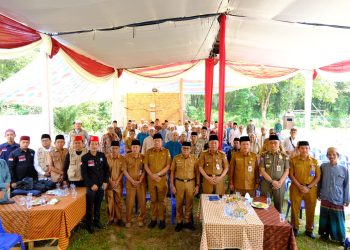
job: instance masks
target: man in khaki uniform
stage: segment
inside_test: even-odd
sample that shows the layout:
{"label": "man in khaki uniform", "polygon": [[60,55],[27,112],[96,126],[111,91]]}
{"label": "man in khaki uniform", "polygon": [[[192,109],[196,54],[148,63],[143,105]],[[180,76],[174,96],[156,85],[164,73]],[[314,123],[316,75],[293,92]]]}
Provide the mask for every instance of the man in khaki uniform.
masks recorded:
{"label": "man in khaki uniform", "polygon": [[122,208],[123,204],[122,193],[122,186],[123,168],[125,168],[125,158],[119,154],[119,141],[112,141],[111,146],[111,153],[107,158],[109,169],[109,181],[107,189],[105,190],[105,194],[107,206],[108,224],[117,223],[118,226],[124,226],[124,222],[122,220]]}
{"label": "man in khaki uniform", "polygon": [[53,152],[53,147],[51,145],[51,139],[50,135],[46,134],[42,134],[41,139],[41,141],[42,147],[38,148],[35,155],[34,156],[34,165],[35,169],[38,173],[38,179],[40,180],[44,180],[51,179],[51,175],[49,169],[49,164],[48,160],[49,154],[52,150]]}
{"label": "man in khaki uniform", "polygon": [[290,171],[289,175],[292,181],[290,189],[291,211],[291,223],[293,226],[295,236],[299,236],[299,216],[301,201],[304,200],[306,213],[306,229],[305,234],[312,239],[316,238],[313,232],[315,208],[317,199],[317,184],[320,180],[321,174],[320,168],[316,159],[312,158],[309,154],[309,143],[306,141],[300,141],[298,147],[300,155],[293,157],[290,161]]}
{"label": "man in khaki uniform", "polygon": [[203,193],[208,194],[225,194],[225,177],[228,171],[228,162],[226,156],[224,152],[218,150],[218,139],[217,135],[210,135],[209,140],[209,149],[202,152],[198,161],[199,170],[203,177]]}
{"label": "man in khaki uniform", "polygon": [[272,195],[274,202],[274,206],[281,214],[283,205],[285,189],[285,180],[289,173],[289,164],[288,155],[284,153],[279,150],[279,139],[277,135],[270,135],[269,140],[269,151],[263,152],[261,156],[260,169],[261,174],[264,178],[261,183],[261,190],[263,195],[267,197],[267,194]]}
{"label": "man in khaki uniform", "polygon": [[[183,226],[193,231],[195,229],[193,224],[191,221],[191,216],[193,208],[193,201],[194,195],[198,194],[199,188],[200,178],[198,170],[197,161],[197,157],[190,153],[191,147],[191,142],[183,142],[181,150],[182,150],[182,154],[175,156],[172,162],[171,169],[171,178],[170,176],[172,191],[176,197],[176,217],[177,223],[175,229],[176,233],[177,232],[181,231]],[[183,215],[183,206],[185,202],[185,218]],[[184,218],[185,224],[183,225],[183,220]]]}
{"label": "man in khaki uniform", "polygon": [[78,135],[74,137],[73,148],[70,148],[68,153],[65,159],[64,166],[65,171],[64,178],[64,184],[67,184],[68,181],[78,187],[82,187],[86,185],[81,174],[81,169],[80,165],[81,161],[81,157],[87,153],[89,151],[84,146],[83,141],[83,137],[79,135]]}
{"label": "man in khaki uniform", "polygon": [[132,140],[131,150],[132,152],[126,155],[126,163],[123,172],[127,179],[126,182],[126,227],[131,227],[131,223],[135,199],[137,196],[138,205],[140,209],[140,212],[137,218],[138,224],[140,227],[144,226],[144,223],[146,211],[146,198],[145,173],[143,164],[144,158],[140,151],[140,140]]}
{"label": "man in khaki uniform", "polygon": [[159,226],[160,230],[165,228],[165,212],[166,208],[165,201],[168,188],[166,177],[166,175],[170,167],[171,161],[170,154],[168,150],[162,147],[162,138],[161,134],[157,133],[153,136],[154,142],[154,148],[148,149],[145,155],[144,164],[145,169],[148,175],[148,187],[150,195],[151,201],[151,221],[148,227],[153,229],[157,224],[157,219],[160,219]]}
{"label": "man in khaki uniform", "polygon": [[55,139],[55,148],[49,153],[48,160],[49,170],[51,174],[51,180],[56,183],[60,183],[63,181],[64,171],[64,162],[66,157],[68,153],[68,149],[64,148],[65,140],[63,135],[57,135]]}
{"label": "man in khaki uniform", "polygon": [[129,135],[125,141],[125,149],[126,153],[131,153],[131,151],[132,141],[135,140],[135,131],[136,130],[133,129],[129,130]]}
{"label": "man in khaki uniform", "polygon": [[258,188],[259,182],[259,169],[258,164],[257,157],[255,153],[250,152],[250,141],[248,136],[241,136],[240,139],[240,152],[236,152],[232,157],[230,164],[230,190],[235,192],[239,192],[243,195],[248,192],[249,194],[253,198],[255,189]]}

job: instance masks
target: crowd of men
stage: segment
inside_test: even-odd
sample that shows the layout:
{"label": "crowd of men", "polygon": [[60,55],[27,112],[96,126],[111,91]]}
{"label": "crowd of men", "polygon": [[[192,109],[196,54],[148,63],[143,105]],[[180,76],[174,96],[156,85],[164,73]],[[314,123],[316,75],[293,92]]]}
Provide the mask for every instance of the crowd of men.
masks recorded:
{"label": "crowd of men", "polygon": [[[113,121],[101,139],[96,136],[90,136],[82,127],[82,122],[77,119],[66,143],[64,135],[57,135],[52,146],[51,136],[45,133],[41,137],[41,147],[35,151],[29,148],[31,137],[21,136],[18,145],[15,141],[16,133],[12,128],[5,131],[6,143],[0,145],[0,204],[7,204],[14,201],[9,198],[8,191],[16,188],[18,182],[28,177],[38,180],[47,180],[64,185],[72,184],[86,188],[87,207],[86,218],[87,230],[92,234],[96,228],[104,228],[100,221],[100,208],[104,195],[107,202],[108,224],[131,227],[136,199],[139,210],[137,217],[137,225],[142,228],[145,224],[146,206],[146,190],[150,193],[151,209],[151,219],[147,227],[152,228],[157,226],[161,229],[166,228],[166,199],[168,191],[176,196],[176,224],[175,231],[180,231],[184,228],[195,230],[192,213],[194,197],[199,193],[210,194],[222,194],[236,192],[254,197],[258,188],[263,196],[271,196],[278,211],[282,212],[287,178],[290,178],[291,221],[295,236],[299,235],[299,215],[301,203],[304,200],[306,213],[306,235],[313,239],[314,217],[317,198],[321,201],[319,234],[324,241],[330,238],[341,243],[345,240],[345,222],[344,207],[349,205],[349,172],[347,167],[338,163],[339,154],[336,148],[330,147],[326,153],[330,161],[319,166],[318,161],[310,156],[310,147],[307,141],[297,140],[297,128],[290,129],[290,135],[282,141],[275,129],[267,131],[264,127],[258,132],[252,120],[246,127],[230,121],[225,125],[224,142],[231,148],[226,153],[220,150],[217,132],[218,127],[217,122],[210,124],[206,119],[203,123],[186,121],[182,126],[181,120],[177,124],[165,120],[162,124],[157,118],[153,123],[142,120],[140,124],[129,120],[124,130],[120,130],[117,121]],[[123,195],[123,187],[126,191],[126,216],[123,220],[122,210],[124,202]],[[125,146],[125,156],[120,153],[122,142]]]}

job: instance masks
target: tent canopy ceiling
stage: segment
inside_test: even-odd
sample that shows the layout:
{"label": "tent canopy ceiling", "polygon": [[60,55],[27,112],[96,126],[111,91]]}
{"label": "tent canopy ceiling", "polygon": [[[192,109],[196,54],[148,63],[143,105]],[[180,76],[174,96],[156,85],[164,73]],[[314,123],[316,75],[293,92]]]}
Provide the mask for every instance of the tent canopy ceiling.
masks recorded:
{"label": "tent canopy ceiling", "polygon": [[347,13],[350,8],[350,2],[346,0],[331,1],[327,0],[287,0],[283,1],[265,0],[181,0],[174,1],[156,0],[143,1],[137,0],[124,1],[120,0],[82,0],[72,1],[64,0],[55,2],[42,0],[31,1],[21,0],[6,0],[0,2],[0,12],[41,32],[48,33],[66,32],[90,30],[89,32],[69,34],[55,36],[60,42],[83,54],[115,68],[131,68],[208,58],[219,29],[217,16],[202,16],[201,18],[181,21],[170,21],[144,26],[123,28],[111,31],[99,31],[95,29],[107,28],[159,20],[188,17],[228,12],[226,47],[227,60],[300,69],[312,69],[350,59],[350,48],[347,43],[350,39],[350,20]]}

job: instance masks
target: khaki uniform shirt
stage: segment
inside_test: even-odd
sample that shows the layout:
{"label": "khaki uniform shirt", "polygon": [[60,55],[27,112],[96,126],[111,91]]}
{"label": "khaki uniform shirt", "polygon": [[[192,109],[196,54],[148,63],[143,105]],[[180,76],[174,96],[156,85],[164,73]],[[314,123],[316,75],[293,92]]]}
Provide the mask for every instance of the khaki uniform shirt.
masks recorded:
{"label": "khaki uniform shirt", "polygon": [[[127,171],[131,178],[136,181],[139,181],[143,173],[144,169],[143,162],[144,164],[144,157],[142,154],[138,154],[138,156],[139,157],[135,158],[133,153],[128,153],[125,158],[125,161],[126,163],[123,170]],[[132,185],[128,179],[127,180],[127,186],[128,184]]]}
{"label": "khaki uniform shirt", "polygon": [[292,174],[300,184],[305,185],[307,185],[311,183],[318,174],[319,177],[321,173],[320,168],[316,159],[309,156],[306,160],[302,160],[300,156],[296,156],[291,159],[290,160],[290,174]]}
{"label": "khaki uniform shirt", "polygon": [[162,169],[171,164],[171,158],[170,153],[168,149],[162,148],[158,151],[154,148],[150,148],[152,149],[148,149],[145,155],[144,162],[145,166],[147,164],[148,167],[152,173],[157,173],[161,171]]}
{"label": "khaki uniform shirt", "polygon": [[[64,165],[65,159],[68,153],[68,149],[66,148],[62,148],[64,149],[60,151],[55,148],[54,149],[54,150],[49,153],[48,160],[49,166],[53,166],[53,167],[62,171],[64,171]],[[51,171],[51,177],[53,182],[56,182],[61,180],[63,176],[63,173],[62,175],[55,172]]]}
{"label": "khaki uniform shirt", "polygon": [[109,177],[114,181],[116,181],[122,172],[125,165],[125,160],[124,156],[120,155],[114,158],[111,154],[107,159],[108,164],[109,168]]}
{"label": "khaki uniform shirt", "polygon": [[259,171],[256,154],[249,152],[247,156],[245,156],[240,152],[236,152],[232,157],[230,165],[230,179],[231,177],[235,188],[240,189],[250,190],[255,189],[255,184],[259,184]]}
{"label": "khaki uniform shirt", "polygon": [[268,151],[262,153],[261,157],[261,161],[259,166],[260,168],[264,168],[267,174],[274,180],[279,180],[283,175],[285,170],[290,168],[289,167],[289,162],[288,155],[284,153],[278,152],[274,154]]}
{"label": "khaki uniform shirt", "polygon": [[132,140],[129,136],[125,142],[125,151],[128,152],[126,153],[131,152]]}
{"label": "khaki uniform shirt", "polygon": [[171,171],[175,173],[175,177],[184,180],[194,179],[198,173],[197,158],[193,155],[189,155],[189,157],[185,158],[183,154],[178,154],[180,155],[175,156],[172,162],[171,169]]}
{"label": "khaki uniform shirt", "polygon": [[203,168],[203,169],[206,173],[206,174],[211,176],[213,175],[218,176],[222,173],[224,169],[228,168],[228,162],[226,158],[226,156],[224,152],[218,150],[214,153],[210,153],[209,151],[204,151],[202,152],[198,161],[198,166]]}

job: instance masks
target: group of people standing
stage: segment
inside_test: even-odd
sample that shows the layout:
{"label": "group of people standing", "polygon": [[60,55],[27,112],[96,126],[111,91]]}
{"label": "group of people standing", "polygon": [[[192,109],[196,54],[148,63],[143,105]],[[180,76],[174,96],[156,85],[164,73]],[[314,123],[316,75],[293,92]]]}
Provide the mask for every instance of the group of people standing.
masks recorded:
{"label": "group of people standing", "polygon": [[[42,146],[35,152],[29,148],[30,136],[21,136],[19,145],[14,142],[15,132],[10,129],[5,132],[6,142],[0,146],[2,162],[0,160],[2,189],[16,188],[16,183],[23,178],[46,179],[65,185],[70,183],[86,187],[87,207],[86,219],[88,232],[93,233],[96,228],[104,228],[100,221],[100,206],[105,194],[108,216],[108,224],[131,227],[135,200],[138,206],[137,225],[141,227],[145,225],[146,207],[146,189],[149,193],[151,204],[151,219],[147,227],[152,228],[157,226],[161,229],[166,228],[166,198],[169,188],[176,198],[176,224],[175,231],[180,231],[184,228],[195,230],[192,213],[194,196],[199,193],[210,194],[223,194],[231,192],[249,193],[252,198],[258,188],[264,196],[270,195],[277,210],[282,213],[285,191],[285,183],[288,177],[291,181],[290,196],[292,207],[291,223],[296,237],[299,233],[299,213],[302,199],[306,209],[306,235],[313,238],[314,216],[317,198],[321,199],[321,211],[319,233],[322,239],[330,238],[342,242],[345,238],[345,223],[344,208],[349,202],[349,181],[348,168],[338,164],[339,153],[332,147],[326,152],[330,162],[320,165],[309,153],[310,147],[307,141],[296,141],[296,129],[291,129],[291,136],[280,142],[279,136],[272,129],[268,136],[262,132],[259,136],[255,134],[255,126],[251,121],[247,127],[247,135],[235,134],[237,124],[233,123],[231,130],[226,129],[226,138],[231,146],[228,155],[219,149],[219,139],[214,129],[204,126],[192,130],[189,122],[185,122],[184,126],[171,124],[166,121],[160,124],[158,119],[153,125],[144,121],[139,127],[130,120],[123,131],[113,122],[101,140],[96,136],[88,136],[81,126],[81,121],[75,121],[74,128],[69,137],[68,148],[64,148],[65,140],[64,135],[57,135],[52,148],[50,135],[44,134],[41,138]],[[124,186],[126,191],[126,216],[124,221],[122,215]],[[253,144],[260,137],[264,136],[260,149],[256,152]],[[126,156],[120,154],[122,140],[125,145]],[[9,166],[9,174],[1,174],[5,168],[3,162]],[[203,125],[211,126],[205,120]],[[3,196],[3,201],[10,200]]]}

